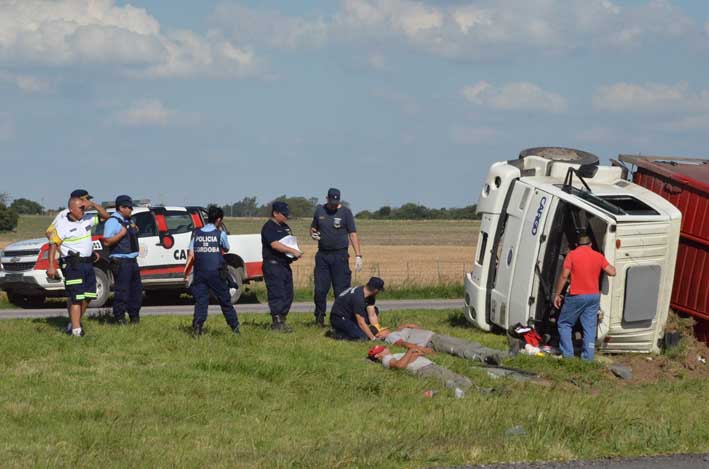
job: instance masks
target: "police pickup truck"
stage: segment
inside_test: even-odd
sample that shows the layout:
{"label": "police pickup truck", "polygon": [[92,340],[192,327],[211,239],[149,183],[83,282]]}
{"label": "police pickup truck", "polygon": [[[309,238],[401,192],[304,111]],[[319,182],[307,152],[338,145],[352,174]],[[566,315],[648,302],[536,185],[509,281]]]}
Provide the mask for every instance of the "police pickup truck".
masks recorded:
{"label": "police pickup truck", "polygon": [[[193,230],[205,226],[206,212],[202,207],[157,207],[139,206],[134,208],[132,219],[139,229],[139,255],[138,259],[145,295],[167,298],[175,298],[185,292],[183,273],[187,257],[187,251]],[[10,302],[18,306],[29,307],[41,305],[47,297],[61,297],[65,295],[63,281],[47,280],[46,271],[48,264],[48,245],[46,237],[12,243],[0,252],[0,289],[5,291]],[[254,234],[244,235],[229,235],[231,251],[224,256],[232,278],[238,287],[230,289],[232,304],[239,300],[243,283],[263,279],[260,235]],[[97,281],[97,297],[89,306],[100,307],[106,303],[113,284],[113,280],[108,259],[108,252],[103,243],[103,222],[94,227],[93,236],[94,252],[97,258],[94,265]]]}

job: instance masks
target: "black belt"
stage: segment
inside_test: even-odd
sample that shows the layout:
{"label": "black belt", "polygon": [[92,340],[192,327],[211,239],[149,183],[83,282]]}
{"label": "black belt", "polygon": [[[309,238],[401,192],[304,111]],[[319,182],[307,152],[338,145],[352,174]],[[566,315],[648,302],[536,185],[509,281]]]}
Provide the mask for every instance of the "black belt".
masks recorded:
{"label": "black belt", "polygon": [[346,248],[332,249],[319,249],[319,251],[326,254],[339,253],[347,253],[348,251],[348,247],[344,247]]}
{"label": "black belt", "polygon": [[110,259],[115,262],[120,263],[124,263],[137,262],[137,257],[128,258],[120,257],[111,257]]}
{"label": "black belt", "polygon": [[84,257],[82,256],[67,256],[60,259],[63,262],[68,263],[72,262],[89,263],[93,263],[93,256]]}

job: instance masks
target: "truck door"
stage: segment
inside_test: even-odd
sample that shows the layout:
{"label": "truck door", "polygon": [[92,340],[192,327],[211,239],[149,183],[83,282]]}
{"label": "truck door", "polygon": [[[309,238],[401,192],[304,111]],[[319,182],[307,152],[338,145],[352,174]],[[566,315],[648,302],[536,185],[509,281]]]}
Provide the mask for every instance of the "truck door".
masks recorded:
{"label": "truck door", "polygon": [[490,317],[492,322],[505,329],[517,322],[526,323],[529,297],[539,245],[538,238],[543,231],[548,211],[548,206],[552,198],[549,194],[534,188],[520,181],[514,188],[507,210],[508,219],[502,237],[496,248],[497,266],[490,298]]}
{"label": "truck door", "polygon": [[[155,214],[159,232],[163,235],[163,242],[155,242],[156,246],[151,246],[151,250],[155,248],[154,254],[151,258],[151,264],[149,272],[153,278],[168,279],[182,278],[188,248],[192,233],[195,228],[195,224],[192,214],[185,210],[169,209],[157,210]],[[164,242],[166,235],[172,236],[171,245]]]}

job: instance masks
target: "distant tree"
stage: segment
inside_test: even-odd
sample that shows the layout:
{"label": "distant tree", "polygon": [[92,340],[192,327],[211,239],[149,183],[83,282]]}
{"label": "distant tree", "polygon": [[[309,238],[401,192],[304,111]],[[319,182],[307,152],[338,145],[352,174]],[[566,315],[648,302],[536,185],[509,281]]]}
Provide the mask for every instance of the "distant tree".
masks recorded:
{"label": "distant tree", "polygon": [[258,216],[259,208],[256,201],[256,197],[245,197],[240,201],[232,204],[231,209],[231,216],[238,217],[251,217]]}
{"label": "distant tree", "polygon": [[0,193],[0,204],[7,205],[7,204],[9,201],[9,194],[7,193]]}
{"label": "distant tree", "polygon": [[5,231],[11,231],[15,229],[17,225],[18,221],[18,215],[16,211],[8,207],[2,202],[0,202],[0,232]]}
{"label": "distant tree", "polygon": [[476,206],[472,205],[461,208],[448,208],[432,209],[420,204],[412,203],[407,203],[395,209],[389,206],[384,206],[373,212],[365,210],[358,213],[356,218],[367,219],[395,219],[414,220],[427,219],[431,220],[436,219],[479,219],[480,217],[476,212]]}
{"label": "distant tree", "polygon": [[14,200],[10,206],[11,209],[15,210],[18,214],[31,215],[39,215],[44,213],[44,207],[40,204],[34,201],[24,198],[20,198]]}

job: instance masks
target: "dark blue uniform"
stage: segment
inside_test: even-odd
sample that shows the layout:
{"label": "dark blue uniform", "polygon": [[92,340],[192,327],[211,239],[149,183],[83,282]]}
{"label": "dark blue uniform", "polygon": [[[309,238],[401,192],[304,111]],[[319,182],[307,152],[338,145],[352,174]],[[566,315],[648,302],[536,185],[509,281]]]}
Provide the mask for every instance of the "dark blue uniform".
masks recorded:
{"label": "dark blue uniform", "polygon": [[356,320],[356,315],[361,316],[368,325],[369,321],[366,309],[369,306],[375,304],[375,297],[371,296],[365,299],[364,292],[364,286],[347,289],[336,298],[331,311],[330,317],[331,325],[335,332],[335,337],[348,340],[368,340],[367,336],[360,328]]}
{"label": "dark blue uniform", "polygon": [[208,224],[204,227],[194,231],[190,248],[194,254],[193,282],[191,288],[191,292],[195,300],[195,308],[193,322],[193,328],[197,334],[201,333],[201,329],[208,316],[209,290],[213,292],[219,303],[223,314],[228,325],[234,332],[238,331],[239,324],[236,311],[231,302],[227,278],[220,271],[225,263],[222,253],[222,249],[228,251],[229,247],[227,238],[225,233],[219,230],[212,224]]}
{"label": "dark blue uniform", "polygon": [[268,302],[271,315],[285,318],[288,314],[293,301],[293,278],[290,264],[293,259],[271,247],[271,243],[282,239],[292,234],[290,227],[286,224],[281,224],[269,219],[262,228],[261,232],[263,267],[264,280],[267,287]]}
{"label": "dark blue uniform", "polygon": [[135,323],[139,322],[139,314],[142,303],[142,283],[137,258],[139,253],[138,230],[136,226],[132,224],[131,220],[127,220],[116,211],[106,223],[104,231],[104,237],[111,237],[118,233],[123,226],[127,231],[126,235],[116,244],[110,248],[111,267],[114,278],[114,290],[113,313],[114,317],[118,322],[123,321],[127,312],[131,322]]}
{"label": "dark blue uniform", "polygon": [[315,257],[314,288],[315,318],[325,317],[327,305],[326,301],[328,292],[332,286],[336,298],[351,285],[351,271],[349,265],[349,234],[356,231],[354,217],[349,209],[343,206],[333,211],[326,206],[319,205],[315,211],[311,227],[320,232],[320,239],[318,243],[318,251]]}

